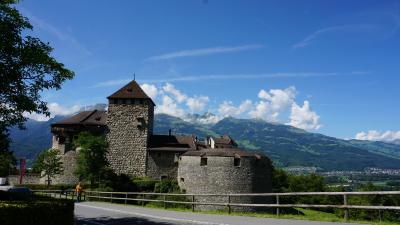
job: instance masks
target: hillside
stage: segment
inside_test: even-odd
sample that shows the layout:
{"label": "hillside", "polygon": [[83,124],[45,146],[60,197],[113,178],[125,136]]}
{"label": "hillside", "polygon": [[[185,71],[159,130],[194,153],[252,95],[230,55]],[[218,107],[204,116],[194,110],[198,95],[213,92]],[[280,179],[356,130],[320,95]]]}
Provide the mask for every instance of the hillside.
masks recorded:
{"label": "hillside", "polygon": [[[363,141],[355,140],[344,140],[309,132],[286,125],[269,123],[261,120],[226,118],[213,125],[204,125],[186,122],[181,119],[163,114],[155,116],[155,123],[154,132],[160,134],[167,134],[170,128],[174,134],[195,134],[200,138],[210,135],[216,135],[229,134],[239,143],[242,148],[251,151],[261,151],[271,157],[275,164],[282,167],[291,166],[314,166],[326,170],[361,170],[367,167],[392,168],[400,168],[400,145],[380,142]],[[30,120],[26,123],[27,130],[20,131],[16,129],[11,129],[11,136],[13,141],[12,148],[18,157],[25,157],[28,159],[34,159],[37,154],[44,149],[50,147],[51,139],[49,125],[61,119],[63,117],[57,117],[45,122],[41,122]]]}

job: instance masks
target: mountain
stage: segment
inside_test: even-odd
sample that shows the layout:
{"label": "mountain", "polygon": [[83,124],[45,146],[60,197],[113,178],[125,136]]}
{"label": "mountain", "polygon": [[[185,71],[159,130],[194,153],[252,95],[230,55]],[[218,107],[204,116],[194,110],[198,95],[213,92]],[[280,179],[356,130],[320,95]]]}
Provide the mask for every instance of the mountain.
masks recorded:
{"label": "mountain", "polygon": [[[168,134],[170,128],[174,134],[194,134],[201,138],[211,135],[215,136],[219,135],[228,134],[234,138],[239,144],[241,148],[251,151],[256,151],[263,152],[271,158],[277,166],[285,167],[290,166],[311,166],[319,168],[326,171],[335,170],[362,170],[367,167],[390,168],[400,168],[400,145],[381,142],[377,142],[354,140],[343,140],[315,133],[311,133],[291,126],[273,123],[269,123],[262,120],[252,119],[246,119],[226,118],[214,124],[202,124],[194,122],[201,118],[206,118],[196,115],[194,120],[189,122],[175,117],[163,114],[159,114],[155,116],[154,129],[154,133],[159,134]],[[49,147],[51,143],[50,124],[62,119],[62,117],[56,117],[46,122],[41,122],[30,120],[26,123],[27,130],[20,131],[15,128],[11,130],[11,137],[13,141],[11,147],[15,152],[18,157],[25,157],[28,159],[34,159],[40,151]]]}

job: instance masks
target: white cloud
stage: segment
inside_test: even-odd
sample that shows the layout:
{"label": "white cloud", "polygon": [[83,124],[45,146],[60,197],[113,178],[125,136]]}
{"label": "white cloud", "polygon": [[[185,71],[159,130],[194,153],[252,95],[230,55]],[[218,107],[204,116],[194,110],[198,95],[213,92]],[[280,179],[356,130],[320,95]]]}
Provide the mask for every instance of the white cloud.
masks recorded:
{"label": "white cloud", "polygon": [[393,142],[399,140],[400,140],[400,131],[392,131],[380,132],[376,130],[370,130],[367,132],[360,132],[356,134],[355,139],[362,140],[376,141]]}
{"label": "white cloud", "polygon": [[48,105],[47,106],[50,113],[50,117],[46,117],[45,115],[41,114],[34,113],[30,114],[28,113],[24,113],[24,115],[25,117],[39,121],[46,121],[50,119],[50,118],[54,118],[54,116],[58,115],[62,115],[64,116],[73,114],[79,111],[82,107],[78,105],[75,105],[71,107],[63,106],[57,103],[53,102],[54,103],[48,103]]}
{"label": "white cloud", "polygon": [[179,103],[181,103],[187,99],[187,96],[181,92],[181,91],[177,89],[170,83],[166,83],[162,88],[163,91],[167,93],[172,94],[174,97],[178,102]]}
{"label": "white cloud", "polygon": [[185,118],[187,113],[181,108],[180,108],[175,100],[170,97],[166,95],[165,94],[162,98],[162,100],[161,104],[156,107],[155,112],[156,113],[162,113],[174,116],[181,118]]}
{"label": "white cloud", "polygon": [[312,111],[310,107],[309,101],[304,101],[304,103],[302,107],[301,107],[294,102],[292,104],[290,118],[290,122],[286,124],[296,127],[307,130],[316,130],[320,128],[321,126],[319,123],[319,117],[316,112]]}
{"label": "white cloud", "polygon": [[247,45],[237,46],[225,47],[227,46],[198,49],[185,50],[174,52],[169,53],[151,57],[147,59],[150,60],[154,60],[152,61],[161,60],[166,60],[176,58],[186,57],[201,56],[207,55],[218,54],[236,52],[258,49],[263,47],[263,45],[259,45],[257,44],[255,45]]}
{"label": "white cloud", "polygon": [[152,84],[149,84],[145,83],[141,85],[140,85],[144,92],[145,92],[154,102],[158,94],[158,90],[156,86]]}
{"label": "white cloud", "polygon": [[206,105],[209,101],[209,97],[207,96],[198,96],[200,97],[195,96],[193,97],[188,98],[186,104],[189,108],[192,114],[193,113],[197,113],[200,111],[204,110],[204,109]]}
{"label": "white cloud", "polygon": [[240,115],[244,113],[252,108],[252,102],[249,100],[245,100],[237,107],[235,107],[231,101],[225,101],[219,105],[218,111],[219,115],[223,117],[236,116]]}
{"label": "white cloud", "polygon": [[263,119],[267,121],[271,121],[275,122],[279,120],[280,114],[289,108],[294,101],[297,93],[297,92],[294,86],[284,89],[272,89],[268,92],[262,89],[258,94],[258,96],[261,100],[257,103],[254,109],[249,112],[249,115],[253,118],[258,118]]}

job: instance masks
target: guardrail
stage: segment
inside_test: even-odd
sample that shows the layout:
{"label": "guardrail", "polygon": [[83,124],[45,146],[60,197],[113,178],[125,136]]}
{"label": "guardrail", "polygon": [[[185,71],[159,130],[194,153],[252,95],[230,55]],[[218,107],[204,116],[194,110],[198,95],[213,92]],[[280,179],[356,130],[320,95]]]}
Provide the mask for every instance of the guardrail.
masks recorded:
{"label": "guardrail", "polygon": [[[344,217],[347,221],[349,217],[349,209],[380,210],[400,210],[400,206],[366,205],[352,205],[348,204],[348,197],[351,196],[374,196],[373,195],[386,196],[400,195],[400,191],[382,191],[360,192],[301,192],[279,193],[260,193],[238,194],[187,194],[165,193],[154,193],[132,192],[112,192],[86,191],[82,195],[82,200],[89,200],[96,199],[101,201],[108,199],[112,202],[117,200],[126,204],[130,201],[134,201],[138,203],[144,205],[145,202],[158,202],[163,203],[165,209],[167,203],[178,204],[182,204],[191,205],[193,211],[195,211],[195,205],[207,205],[227,207],[229,215],[231,212],[233,207],[253,207],[276,208],[276,213],[279,217],[280,212],[279,208],[329,208],[344,209]],[[343,204],[339,205],[327,204],[323,205],[319,204],[284,204],[280,203],[280,198],[290,196],[341,196],[342,198]],[[275,204],[257,204],[235,203],[230,200],[234,197],[275,197]],[[69,196],[74,200],[74,191],[48,190],[37,190],[36,193],[42,194],[53,197],[66,198]],[[196,197],[227,197],[227,202],[204,202],[196,201]],[[183,196],[188,199],[185,201],[167,200],[167,196]],[[150,196],[162,196],[162,199],[151,199]]]}

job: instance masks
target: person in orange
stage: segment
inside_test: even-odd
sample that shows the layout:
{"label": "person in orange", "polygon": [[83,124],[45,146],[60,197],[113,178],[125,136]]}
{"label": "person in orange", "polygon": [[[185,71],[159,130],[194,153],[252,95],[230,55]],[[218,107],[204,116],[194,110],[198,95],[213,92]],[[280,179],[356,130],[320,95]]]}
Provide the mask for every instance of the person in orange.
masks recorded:
{"label": "person in orange", "polygon": [[80,202],[81,200],[82,187],[80,182],[76,185],[75,190],[76,194],[76,198],[77,202]]}

